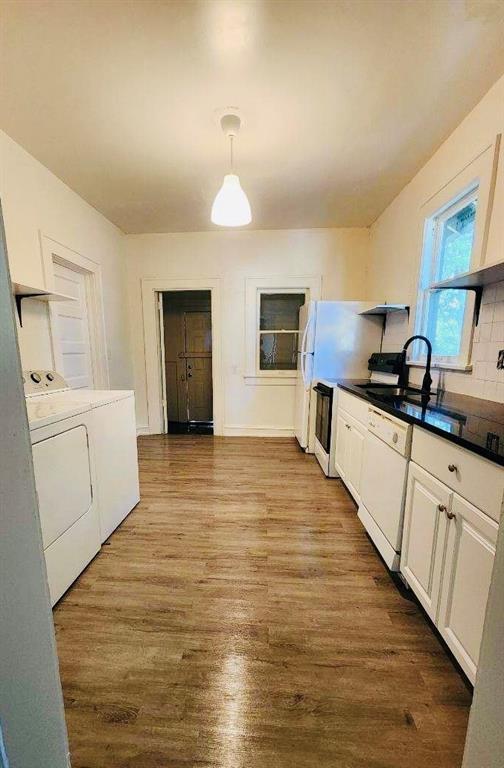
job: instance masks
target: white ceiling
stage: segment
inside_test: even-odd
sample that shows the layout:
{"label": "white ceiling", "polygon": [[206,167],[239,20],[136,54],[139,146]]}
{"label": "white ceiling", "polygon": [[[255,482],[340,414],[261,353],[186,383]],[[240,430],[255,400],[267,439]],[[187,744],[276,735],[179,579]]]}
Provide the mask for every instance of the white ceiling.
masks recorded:
{"label": "white ceiling", "polygon": [[215,121],[215,110],[226,105],[240,106],[246,123],[236,144],[238,172],[253,208],[253,228],[288,228],[369,225],[504,71],[504,2],[498,0],[156,0],[0,0],[2,18],[0,124],[4,130],[126,233],[211,230],[210,205],[227,169],[227,145]]}

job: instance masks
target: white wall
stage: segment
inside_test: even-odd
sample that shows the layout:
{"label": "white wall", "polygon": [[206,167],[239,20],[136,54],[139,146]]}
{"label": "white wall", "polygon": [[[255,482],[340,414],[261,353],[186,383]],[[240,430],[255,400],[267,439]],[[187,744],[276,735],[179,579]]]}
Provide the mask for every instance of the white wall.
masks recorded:
{"label": "white wall", "polygon": [[[0,131],[0,186],[11,275],[13,281],[36,287],[44,287],[40,234],[45,235],[101,265],[108,360],[111,387],[132,387],[132,372],[127,321],[128,314],[124,299],[126,292],[126,277],[122,247],[123,234],[113,225],[4,133]],[[49,368],[53,367],[49,335],[48,307],[42,303],[30,300],[23,303],[23,328],[18,331],[23,368],[38,367]]]}
{"label": "white wall", "polygon": [[333,229],[327,230],[234,231],[126,236],[130,318],[135,374],[138,426],[144,430],[147,425],[146,375],[141,302],[141,278],[220,278],[222,291],[224,412],[224,429],[228,434],[251,433],[261,429],[278,430],[279,434],[293,431],[294,386],[250,386],[244,381],[245,363],[245,281],[247,277],[284,276],[322,276],[322,297],[326,299],[365,299],[366,275],[369,231],[365,229]]}
{"label": "white wall", "polygon": [[[371,227],[370,241],[369,292],[389,302],[404,302],[413,307],[409,326],[397,315],[388,325],[383,348],[390,351],[400,348],[407,337],[412,334],[419,268],[422,246],[419,224],[422,216],[420,206],[453,178],[483,149],[494,141],[496,134],[504,131],[504,76],[492,88]],[[447,372],[445,376],[445,389],[504,402],[504,379],[495,381],[493,350],[491,359],[486,357],[490,352],[480,347],[476,356],[485,355],[485,367],[475,365],[472,373]],[[504,152],[502,143],[486,262],[504,260]],[[482,317],[482,325],[476,331],[475,341],[479,343],[482,327],[485,341],[493,334],[493,341],[497,344],[504,340],[503,326],[499,325],[501,307],[497,308],[495,291],[487,290],[483,301],[489,305]],[[417,368],[413,373],[413,380],[420,381],[423,372]],[[499,300],[504,297],[499,290]]]}

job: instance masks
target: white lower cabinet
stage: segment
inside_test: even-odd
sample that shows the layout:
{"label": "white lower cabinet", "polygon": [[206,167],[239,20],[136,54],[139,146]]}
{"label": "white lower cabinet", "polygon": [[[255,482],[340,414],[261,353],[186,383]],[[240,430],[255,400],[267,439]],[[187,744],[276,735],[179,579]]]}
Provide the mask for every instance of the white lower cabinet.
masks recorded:
{"label": "white lower cabinet", "polygon": [[336,437],[335,460],[336,468],[356,502],[360,503],[360,492],[364,442],[367,429],[351,415],[340,409],[337,414],[336,425],[337,432]]}
{"label": "white lower cabinet", "polygon": [[493,566],[498,528],[498,524],[464,499],[454,494],[450,513],[455,516],[449,521],[446,551],[437,624],[440,632],[471,681],[475,679],[487,601]]}
{"label": "white lower cabinet", "polygon": [[494,558],[498,524],[443,483],[415,463],[410,461],[400,570],[472,683],[475,679],[487,600]]}
{"label": "white lower cabinet", "polygon": [[436,621],[442,571],[444,545],[447,523],[445,510],[449,508],[452,492],[443,484],[417,465],[411,462],[409,466],[407,495],[405,509],[401,561],[401,571],[431,619]]}
{"label": "white lower cabinet", "polygon": [[336,469],[341,477],[345,478],[348,462],[347,456],[349,437],[348,432],[349,430],[347,414],[342,410],[338,409],[336,421],[336,434],[335,457],[335,463]]}

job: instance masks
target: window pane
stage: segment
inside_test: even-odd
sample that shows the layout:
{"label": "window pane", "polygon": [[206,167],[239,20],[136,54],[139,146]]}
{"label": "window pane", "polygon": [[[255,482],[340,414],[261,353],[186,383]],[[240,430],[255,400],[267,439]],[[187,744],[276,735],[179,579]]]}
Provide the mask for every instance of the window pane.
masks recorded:
{"label": "window pane", "polygon": [[297,330],[299,326],[299,309],[305,302],[305,297],[304,293],[299,294],[289,293],[288,294],[282,293],[269,294],[263,293],[260,298],[260,330]]}
{"label": "window pane", "polygon": [[438,263],[439,267],[438,279],[442,280],[470,270],[476,215],[476,201],[473,201],[446,220],[443,224],[441,245]]}
{"label": "window pane", "polygon": [[429,317],[429,326],[426,334],[433,344],[433,354],[439,356],[456,356],[460,354],[466,302],[466,292],[461,290],[447,290],[433,293],[430,300]]}
{"label": "window pane", "polygon": [[262,333],[260,336],[260,370],[296,370],[297,364],[297,347],[298,333]]}

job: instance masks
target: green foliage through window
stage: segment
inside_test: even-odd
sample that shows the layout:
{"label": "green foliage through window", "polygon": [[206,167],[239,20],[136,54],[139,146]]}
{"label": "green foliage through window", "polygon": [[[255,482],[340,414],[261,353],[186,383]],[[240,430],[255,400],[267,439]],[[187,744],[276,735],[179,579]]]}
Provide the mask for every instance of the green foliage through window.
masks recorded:
{"label": "green foliage through window", "polygon": [[[471,268],[471,260],[475,228],[477,203],[475,199],[448,218],[439,217],[435,223],[436,228],[434,244],[435,252],[431,255],[436,264],[434,281],[444,280],[467,271]],[[425,332],[432,342],[434,355],[445,357],[456,357],[460,354],[467,298],[466,291],[451,290],[433,292],[429,299],[428,314]]]}

